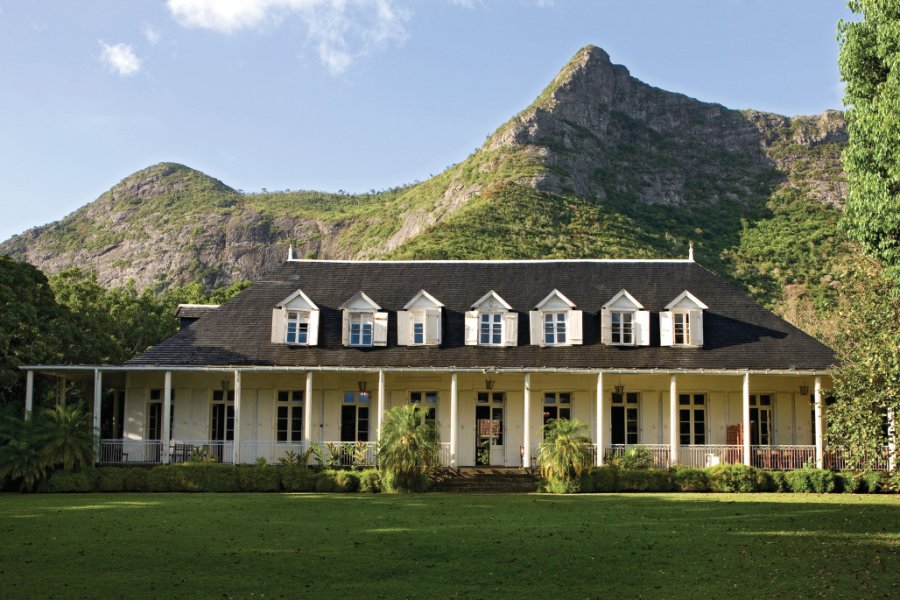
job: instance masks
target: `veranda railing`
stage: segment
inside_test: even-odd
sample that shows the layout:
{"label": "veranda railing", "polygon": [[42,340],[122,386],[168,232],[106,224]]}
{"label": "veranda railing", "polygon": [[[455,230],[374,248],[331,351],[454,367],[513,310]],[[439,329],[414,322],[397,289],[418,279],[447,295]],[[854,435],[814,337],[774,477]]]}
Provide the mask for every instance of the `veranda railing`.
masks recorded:
{"label": "veranda railing", "polygon": [[620,458],[629,450],[639,446],[648,449],[652,456],[654,467],[661,468],[668,467],[670,463],[670,446],[666,444],[615,444],[606,447],[604,457],[604,461],[607,463]]}

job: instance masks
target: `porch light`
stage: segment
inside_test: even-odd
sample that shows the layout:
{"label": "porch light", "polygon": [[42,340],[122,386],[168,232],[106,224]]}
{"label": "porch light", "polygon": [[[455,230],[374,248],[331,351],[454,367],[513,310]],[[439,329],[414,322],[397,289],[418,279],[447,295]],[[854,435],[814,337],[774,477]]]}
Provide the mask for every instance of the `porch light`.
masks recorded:
{"label": "porch light", "polygon": [[489,377],[485,377],[485,388],[489,391],[493,389],[495,382],[495,380]]}
{"label": "porch light", "polygon": [[228,379],[224,379],[221,381],[221,385],[223,392],[227,394],[227,393],[229,389],[229,381]]}
{"label": "porch light", "polygon": [[367,382],[364,380],[360,380],[356,383],[358,383],[358,390],[361,394],[365,394],[367,391]]}
{"label": "porch light", "polygon": [[622,384],[618,384],[614,386],[614,393],[619,396],[623,396],[624,394],[624,387]]}
{"label": "porch light", "polygon": [[800,384],[799,389],[801,395],[805,396],[809,394],[809,386],[807,385],[801,385]]}

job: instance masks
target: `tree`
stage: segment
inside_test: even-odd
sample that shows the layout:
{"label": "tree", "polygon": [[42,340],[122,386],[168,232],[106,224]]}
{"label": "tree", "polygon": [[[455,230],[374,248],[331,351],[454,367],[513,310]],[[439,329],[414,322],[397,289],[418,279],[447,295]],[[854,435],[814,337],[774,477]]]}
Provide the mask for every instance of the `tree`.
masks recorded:
{"label": "tree", "polygon": [[385,488],[389,491],[420,491],[427,486],[427,475],[439,466],[438,437],[435,428],[425,421],[427,411],[418,405],[394,407],[385,413],[377,454],[378,464]]}
{"label": "tree", "polygon": [[78,404],[59,406],[45,410],[39,423],[41,450],[49,467],[61,466],[66,471],[89,466],[94,462],[94,444],[95,436],[92,430],[91,415]]}
{"label": "tree", "polygon": [[900,281],[900,157],[897,152],[900,138],[900,23],[900,4],[895,0],[850,0],[849,7],[864,18],[860,22],[841,21],[838,26],[838,38],[841,46],[839,64],[842,79],[846,84],[844,100],[847,110],[849,141],[842,158],[848,178],[849,192],[842,225],[850,238],[861,243],[866,252],[883,262],[895,280]]}
{"label": "tree", "polygon": [[579,481],[583,471],[591,466],[592,460],[591,439],[584,433],[588,427],[586,423],[578,419],[552,419],[543,427],[544,439],[540,443],[538,449],[538,460],[542,476],[548,483],[548,491],[563,492],[577,491]]}

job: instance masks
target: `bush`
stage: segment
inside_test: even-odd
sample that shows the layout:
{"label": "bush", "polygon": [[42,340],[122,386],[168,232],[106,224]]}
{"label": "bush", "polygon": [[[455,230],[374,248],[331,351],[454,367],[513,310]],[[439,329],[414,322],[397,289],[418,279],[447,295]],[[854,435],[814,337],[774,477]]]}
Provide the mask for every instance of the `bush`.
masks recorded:
{"label": "bush", "polygon": [[190,478],[186,476],[186,469],[179,465],[163,465],[152,468],[147,474],[146,480],[147,490],[151,492],[186,492],[197,491],[197,486]]}
{"label": "bush", "polygon": [[744,493],[760,491],[761,486],[766,486],[765,476],[757,469],[749,466],[737,464],[727,464],[710,467],[707,471],[709,482],[710,491],[717,492],[740,492]]}
{"label": "bush", "polygon": [[317,481],[319,474],[305,467],[296,465],[280,467],[281,486],[284,491],[291,492],[312,492],[316,490]]}
{"label": "bush", "polygon": [[37,491],[44,493],[83,493],[96,491],[97,487],[97,474],[96,469],[90,468],[78,471],[68,472],[61,470],[56,471],[38,485]]}
{"label": "bush", "polygon": [[787,480],[785,472],[781,471],[775,471],[770,473],[772,485],[772,491],[777,492],[790,492],[790,486]]}
{"label": "bush", "polygon": [[379,471],[376,469],[367,469],[359,472],[359,492],[377,493],[381,491],[381,477]]}
{"label": "bush", "polygon": [[864,493],[866,485],[862,475],[850,472],[840,472],[834,474],[835,486],[835,491],[838,492],[854,494],[855,493]]}
{"label": "bush", "polygon": [[836,487],[834,474],[830,471],[822,469],[817,469],[805,468],[787,472],[786,477],[792,491],[796,493],[829,493],[835,491]]}
{"label": "bush", "polygon": [[654,467],[654,459],[651,450],[647,447],[640,445],[627,449],[618,461],[618,466],[624,469],[648,469]]}
{"label": "bush", "polygon": [[618,491],[618,469],[612,466],[608,466],[596,467],[591,470],[592,487],[594,492],[614,492]]}
{"label": "bush", "polygon": [[278,468],[264,463],[253,466],[239,466],[237,475],[239,490],[243,492],[276,492],[281,490],[281,477]]}
{"label": "bush", "polygon": [[431,486],[431,478],[425,474],[419,474],[411,485],[404,479],[399,486],[392,473],[382,470],[381,475],[382,491],[390,493],[413,492],[424,492],[429,490]]}
{"label": "bush", "polygon": [[883,475],[879,472],[872,471],[864,473],[862,477],[865,483],[865,488],[868,493],[878,493],[882,491],[883,483]]}
{"label": "bush", "polygon": [[113,467],[97,468],[97,490],[100,492],[121,492],[126,491],[125,480],[125,473],[126,469]]}
{"label": "bush", "polygon": [[677,469],[674,474],[674,481],[676,489],[683,492],[709,492],[709,479],[706,473],[703,469],[686,467]]}
{"label": "bush", "polygon": [[235,492],[239,490],[238,470],[242,468],[226,464],[208,463],[184,463],[184,464],[155,467],[153,471],[160,469],[171,469],[179,475],[181,480],[191,491],[212,492]]}
{"label": "bush", "polygon": [[624,469],[619,470],[617,479],[618,483],[618,491],[625,492],[670,492],[676,490],[673,474],[675,472],[668,469],[660,469],[652,468],[650,469],[634,469],[630,470]]}
{"label": "bush", "polygon": [[335,471],[329,470],[325,470],[318,474],[315,485],[315,491],[323,493],[332,493],[338,491],[336,482]]}
{"label": "bush", "polygon": [[335,491],[347,493],[348,492],[355,492],[359,490],[360,484],[359,474],[354,471],[337,471],[334,476],[335,482]]}

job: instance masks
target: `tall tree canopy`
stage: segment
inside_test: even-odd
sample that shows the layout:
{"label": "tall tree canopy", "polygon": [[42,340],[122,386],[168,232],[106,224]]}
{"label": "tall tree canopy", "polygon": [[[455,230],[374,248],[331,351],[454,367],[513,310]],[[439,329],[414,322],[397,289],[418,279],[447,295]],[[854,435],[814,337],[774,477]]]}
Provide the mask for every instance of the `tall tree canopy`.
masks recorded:
{"label": "tall tree canopy", "polygon": [[890,276],[900,282],[900,130],[900,3],[895,0],[850,0],[848,4],[851,10],[863,17],[860,21],[838,23],[840,47],[839,65],[842,79],[846,84],[844,100],[847,110],[849,144],[842,155],[848,178],[849,192],[843,222],[845,230],[850,238],[861,243],[865,251],[884,263]]}

